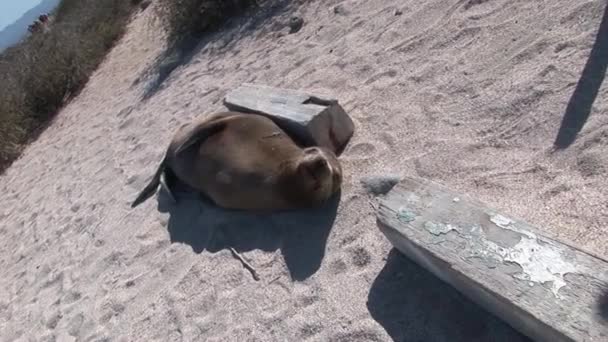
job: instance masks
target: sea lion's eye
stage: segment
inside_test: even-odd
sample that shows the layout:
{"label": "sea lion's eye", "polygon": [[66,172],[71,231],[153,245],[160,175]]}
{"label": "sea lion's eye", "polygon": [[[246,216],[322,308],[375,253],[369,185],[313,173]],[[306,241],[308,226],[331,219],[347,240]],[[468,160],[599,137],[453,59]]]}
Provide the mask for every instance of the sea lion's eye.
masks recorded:
{"label": "sea lion's eye", "polygon": [[309,148],[305,150],[305,154],[313,154],[318,153],[318,149],[314,147],[310,147],[312,148]]}

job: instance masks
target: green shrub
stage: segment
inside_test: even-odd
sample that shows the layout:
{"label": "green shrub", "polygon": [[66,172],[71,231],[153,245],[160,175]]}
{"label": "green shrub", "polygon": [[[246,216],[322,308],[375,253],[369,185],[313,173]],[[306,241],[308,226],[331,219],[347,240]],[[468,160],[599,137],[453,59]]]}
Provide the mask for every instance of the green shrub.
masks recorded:
{"label": "green shrub", "polygon": [[4,170],[19,154],[23,146],[33,134],[48,123],[63,104],[82,89],[91,74],[98,66],[114,43],[123,33],[134,5],[128,1],[118,0],[63,0],[53,13],[49,31],[32,34],[16,45],[5,50],[0,56],[0,79],[4,80],[0,94],[0,171]]}

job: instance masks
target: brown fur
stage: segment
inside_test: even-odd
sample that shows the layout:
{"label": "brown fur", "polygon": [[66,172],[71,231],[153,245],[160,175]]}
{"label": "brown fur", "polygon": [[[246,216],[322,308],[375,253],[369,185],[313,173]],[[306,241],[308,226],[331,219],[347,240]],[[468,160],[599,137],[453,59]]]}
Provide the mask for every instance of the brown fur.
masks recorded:
{"label": "brown fur", "polygon": [[[342,180],[342,170],[336,155],[329,150],[319,147],[301,148],[280,128],[270,119],[261,115],[232,112],[222,112],[198,119],[191,123],[183,126],[176,132],[154,177],[133,203],[133,208],[151,196],[163,181],[162,176],[169,170],[178,179],[207,196],[219,206],[232,209],[267,210],[291,209],[316,206],[327,200],[339,190]],[[171,193],[170,188],[164,184]]]}

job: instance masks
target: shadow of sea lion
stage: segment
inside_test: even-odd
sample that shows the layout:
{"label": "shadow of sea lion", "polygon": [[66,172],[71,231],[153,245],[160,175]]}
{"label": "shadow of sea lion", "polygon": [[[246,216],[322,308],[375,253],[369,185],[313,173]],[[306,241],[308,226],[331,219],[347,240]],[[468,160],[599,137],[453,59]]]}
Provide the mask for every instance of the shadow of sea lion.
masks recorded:
{"label": "shadow of sea lion", "polygon": [[177,242],[190,245],[195,253],[206,251],[213,253],[232,247],[239,252],[251,251],[255,249],[270,252],[280,249],[292,279],[298,281],[306,280],[320,268],[325,252],[326,242],[335,219],[340,199],[339,192],[322,206],[311,209],[270,212],[256,212],[222,209],[194,191],[179,191],[180,185],[175,188],[175,195],[178,203],[172,204],[162,190],[158,195],[159,211],[169,213],[168,231],[172,243]]}

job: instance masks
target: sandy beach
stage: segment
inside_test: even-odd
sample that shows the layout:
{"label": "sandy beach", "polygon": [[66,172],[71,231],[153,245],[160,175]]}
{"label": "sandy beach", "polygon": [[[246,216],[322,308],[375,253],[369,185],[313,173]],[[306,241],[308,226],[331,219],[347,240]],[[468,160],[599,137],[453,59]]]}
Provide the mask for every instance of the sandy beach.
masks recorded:
{"label": "sandy beach", "polygon": [[[608,85],[600,86],[606,64],[593,58],[606,55],[606,39],[596,40],[606,1],[478,0],[268,1],[260,12],[232,21],[222,32],[206,37],[189,57],[155,90],[153,70],[166,45],[156,21],[152,20],[154,4],[135,16],[124,38],[117,44],[80,94],[60,112],[52,124],[0,178],[0,341],[519,341],[525,338],[395,251],[376,227],[372,197],[360,186],[362,177],[387,174],[423,176],[472,196],[497,209],[535,225],[547,235],[608,258]],[[224,94],[245,82],[303,90],[337,98],[356,124],[354,136],[340,159],[346,175],[340,199],[316,210],[268,215],[227,212],[201,202],[192,193],[179,193],[180,205],[172,205],[160,194],[133,210],[128,206],[151,177],[175,129],[196,116],[222,110]],[[573,143],[560,135],[563,149],[553,150],[564,115],[575,112],[572,103],[590,115]],[[259,272],[259,282],[229,253],[232,246]],[[305,21],[300,31],[289,35],[288,19],[296,14]]]}

